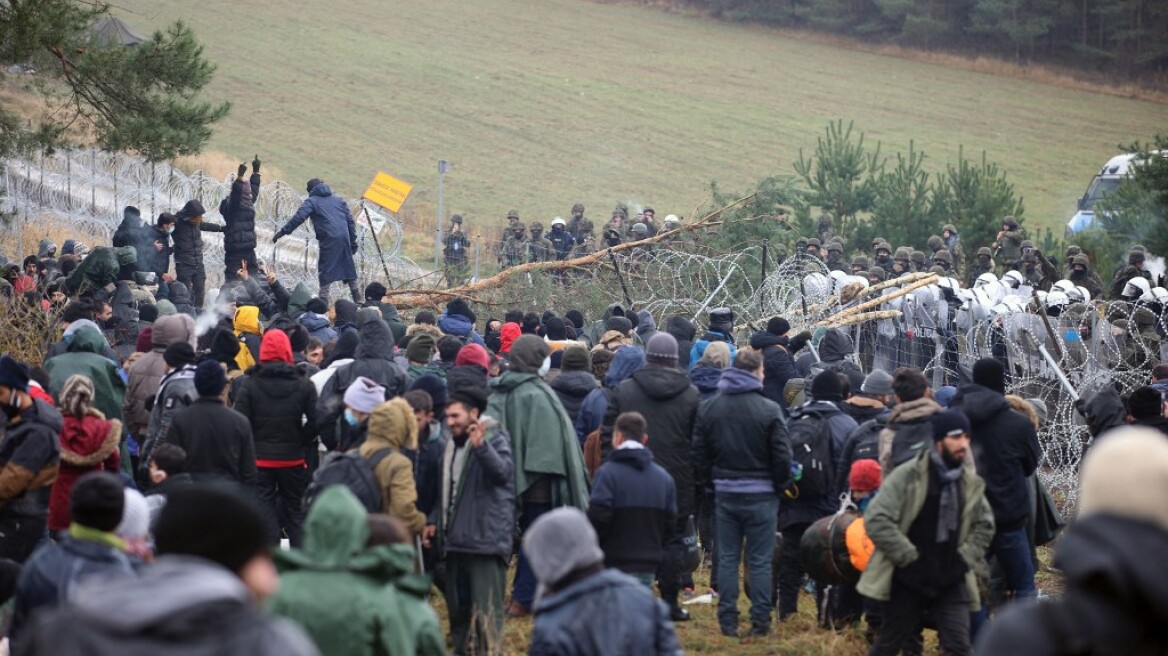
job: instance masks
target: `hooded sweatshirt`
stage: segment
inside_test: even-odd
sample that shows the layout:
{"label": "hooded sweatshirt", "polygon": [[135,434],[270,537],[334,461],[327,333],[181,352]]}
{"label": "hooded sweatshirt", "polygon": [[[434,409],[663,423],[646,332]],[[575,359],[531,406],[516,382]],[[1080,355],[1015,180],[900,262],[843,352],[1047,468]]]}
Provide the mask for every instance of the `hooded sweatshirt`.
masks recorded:
{"label": "hooded sweatshirt", "polygon": [[259,352],[261,332],[259,321],[259,308],[255,306],[241,306],[236,311],[234,321],[234,330],[236,335],[240,340],[240,348],[235,360],[241,371],[246,371],[256,364],[259,358]]}
{"label": "hooded sweatshirt", "polygon": [[398,397],[376,407],[369,419],[365,441],[359,448],[360,456],[369,459],[383,449],[392,449],[391,453],[380,461],[373,472],[382,491],[383,507],[386,513],[400,520],[415,534],[420,534],[425,527],[426,517],[417,508],[417,490],[411,461],[401,452],[405,449],[416,451],[418,447],[418,428],[413,410],[405,400]]}

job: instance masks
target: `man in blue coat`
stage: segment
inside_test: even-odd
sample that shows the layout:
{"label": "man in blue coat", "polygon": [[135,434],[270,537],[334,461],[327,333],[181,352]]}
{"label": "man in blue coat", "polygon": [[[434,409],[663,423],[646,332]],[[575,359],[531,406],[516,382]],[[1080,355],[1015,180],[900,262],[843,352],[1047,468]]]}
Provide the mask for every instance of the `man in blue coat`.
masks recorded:
{"label": "man in blue coat", "polygon": [[297,229],[306,220],[310,218],[319,244],[318,274],[320,286],[319,297],[328,302],[330,285],[334,282],[343,281],[348,285],[354,302],[360,303],[361,299],[353,257],[358,249],[354,220],[345,200],[332,192],[329,186],[315,177],[307,182],[308,196],[294,215],[273,237],[273,243]]}

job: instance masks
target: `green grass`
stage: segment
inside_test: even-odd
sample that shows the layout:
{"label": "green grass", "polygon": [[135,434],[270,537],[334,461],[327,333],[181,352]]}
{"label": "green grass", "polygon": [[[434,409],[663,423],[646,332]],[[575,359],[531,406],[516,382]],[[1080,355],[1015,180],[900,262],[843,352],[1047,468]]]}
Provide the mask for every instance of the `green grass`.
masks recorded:
{"label": "green grass", "polygon": [[462,211],[474,225],[497,224],[511,206],[527,221],[566,214],[574,201],[584,201],[592,218],[605,218],[617,200],[654,204],[659,213],[690,214],[712,178],[728,189],[745,189],[766,174],[789,173],[800,148],[810,150],[830,119],[852,120],[889,151],[906,149],[910,138],[929,155],[935,171],[954,158],[960,144],[972,158],[984,150],[1007,169],[1025,200],[1030,226],[1061,229],[1090,178],[1121,142],[1145,139],[1168,126],[1167,106],[800,41],[762,29],[725,24],[633,6],[595,4],[581,0],[407,1],[336,0],[310,6],[286,0],[257,4],[225,1],[123,0],[118,13],[143,30],[180,18],[192,25],[221,69],[208,95],[234,102],[233,112],[218,128],[211,146],[247,160],[256,151],[298,185],[313,174],[326,178],[344,195],[358,195],[379,168],[417,185],[406,207],[431,225],[436,191],[436,159],[447,158],[454,168],[446,178],[446,212]]}

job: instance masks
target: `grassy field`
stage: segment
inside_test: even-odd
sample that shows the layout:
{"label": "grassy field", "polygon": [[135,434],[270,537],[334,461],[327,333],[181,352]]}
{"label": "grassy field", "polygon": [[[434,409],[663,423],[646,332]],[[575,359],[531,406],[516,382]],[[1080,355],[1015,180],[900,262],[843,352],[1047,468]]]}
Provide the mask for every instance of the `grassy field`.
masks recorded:
{"label": "grassy field", "polygon": [[606,215],[616,201],[654,204],[659,213],[690,214],[712,178],[728,189],[742,189],[769,173],[789,173],[800,148],[811,149],[829,120],[850,119],[890,150],[904,149],[912,138],[939,169],[963,146],[975,157],[984,149],[1008,170],[1025,200],[1031,226],[1058,228],[1068,218],[1090,177],[1120,143],[1145,138],[1168,127],[1167,106],[843,49],[754,28],[719,23],[632,6],[596,4],[580,0],[498,0],[487,3],[336,0],[309,10],[301,3],[277,0],[259,5],[227,1],[123,0],[115,11],[142,31],[179,18],[194,26],[220,70],[209,95],[234,102],[233,114],[220,125],[210,147],[247,159],[256,151],[297,183],[317,174],[347,195],[358,195],[379,168],[417,185],[407,205],[417,221],[432,221],[436,192],[436,159],[449,159],[453,167],[445,182],[447,212],[460,211],[478,225],[499,223],[508,208],[517,207],[526,221],[567,214],[572,202],[583,201],[595,219]]}

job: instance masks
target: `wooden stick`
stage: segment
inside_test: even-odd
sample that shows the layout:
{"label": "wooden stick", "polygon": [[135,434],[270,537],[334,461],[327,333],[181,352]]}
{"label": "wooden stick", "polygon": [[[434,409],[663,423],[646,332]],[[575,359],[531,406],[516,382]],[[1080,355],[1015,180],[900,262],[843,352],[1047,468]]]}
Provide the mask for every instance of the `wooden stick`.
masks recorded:
{"label": "wooden stick", "polygon": [[855,315],[880,305],[888,301],[905,295],[917,289],[933,283],[938,279],[938,275],[932,274],[891,294],[874,299],[832,315],[819,322],[816,326],[826,326],[839,322],[847,317]]}

